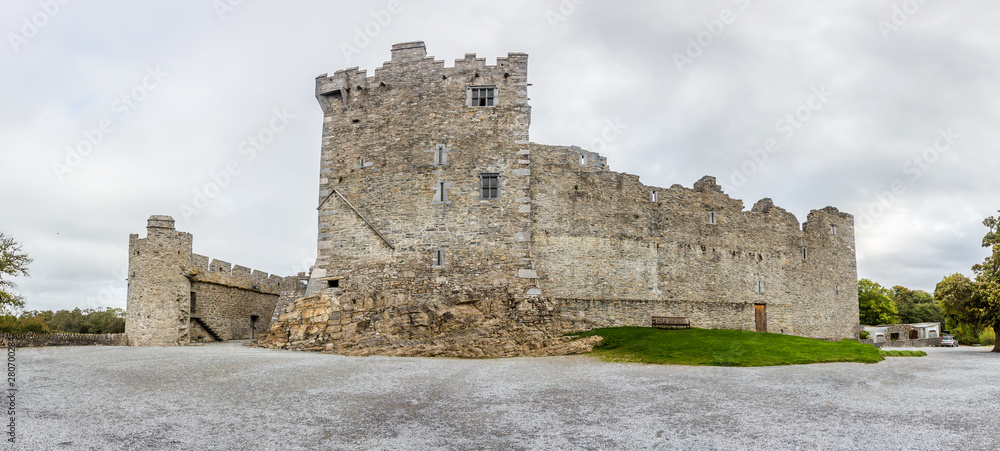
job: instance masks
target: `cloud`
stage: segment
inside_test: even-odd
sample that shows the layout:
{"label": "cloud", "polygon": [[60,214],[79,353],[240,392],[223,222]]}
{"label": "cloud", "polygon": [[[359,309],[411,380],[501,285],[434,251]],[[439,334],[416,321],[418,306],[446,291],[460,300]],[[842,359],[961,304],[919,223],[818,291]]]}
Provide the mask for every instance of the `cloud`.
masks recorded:
{"label": "cloud", "polygon": [[[982,259],[980,220],[995,211],[997,143],[991,133],[1000,115],[995,70],[1000,42],[991,22],[1000,7],[990,2],[926,3],[886,38],[878,22],[892,19],[894,1],[793,4],[771,1],[646,1],[620,2],[513,1],[499,8],[493,2],[401,2],[402,9],[348,59],[341,44],[351,44],[388,2],[244,2],[221,18],[209,2],[191,1],[165,3],[69,2],[23,47],[0,51],[0,84],[4,100],[0,113],[0,188],[5,193],[0,228],[23,241],[34,257],[33,278],[21,282],[30,308],[73,308],[100,294],[127,260],[127,234],[142,233],[150,214],[172,214],[182,230],[194,233],[196,252],[270,272],[295,273],[314,255],[321,114],[313,96],[313,77],[353,65],[372,72],[388,58],[391,43],[424,39],[430,54],[449,63],[471,51],[492,60],[511,51],[528,52],[533,141],[547,144],[600,146],[613,170],[634,173],[653,186],[690,185],[704,174],[714,175],[747,206],[766,196],[804,220],[809,210],[831,205],[861,217],[897,179],[906,186],[871,226],[857,231],[859,276],[930,291],[943,275],[964,271]],[[60,182],[51,168],[106,118],[116,119],[114,130]],[[265,127],[274,110],[285,108],[296,117],[252,162],[239,152],[240,143]],[[242,168],[203,211],[184,222],[178,210],[233,160]],[[952,127],[961,137],[915,178],[904,165],[933,143],[939,129]],[[170,74],[123,118],[116,117],[115,101],[140,86],[150,66]],[[834,94],[788,137],[778,122],[799,110],[819,86]],[[730,175],[771,137],[781,145],[744,184],[733,186]],[[0,4],[0,29],[14,34],[39,5],[19,0]],[[712,41],[680,71],[675,58],[707,31]],[[597,140],[609,120],[628,126],[612,141]],[[92,301],[124,307],[124,291]],[[728,8],[733,19],[718,27]],[[552,11],[564,18],[553,24]]]}

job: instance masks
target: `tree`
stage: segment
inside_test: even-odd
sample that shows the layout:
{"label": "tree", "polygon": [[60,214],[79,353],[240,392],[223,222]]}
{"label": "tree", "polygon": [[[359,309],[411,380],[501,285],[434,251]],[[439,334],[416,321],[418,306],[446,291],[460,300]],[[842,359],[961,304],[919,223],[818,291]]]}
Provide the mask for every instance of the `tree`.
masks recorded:
{"label": "tree", "polygon": [[897,285],[892,288],[892,298],[897,308],[898,312],[899,322],[904,323],[943,322],[944,320],[940,307],[934,302],[934,298],[931,294],[921,290],[911,290],[905,287]]}
{"label": "tree", "polygon": [[[983,262],[972,267],[976,275],[975,290],[967,306],[968,313],[979,324],[993,329],[995,336],[1000,336],[1000,229],[1000,222],[997,218],[990,216],[982,222],[989,229],[982,242],[982,246],[991,248],[991,253]],[[1000,340],[996,340],[992,352],[1000,352]]]}
{"label": "tree", "polygon": [[879,284],[868,279],[860,279],[858,283],[859,320],[861,324],[873,325],[894,323],[898,320],[896,316],[898,312],[890,296],[893,293]]}
{"label": "tree", "polygon": [[970,315],[969,306],[975,290],[975,283],[967,277],[961,274],[957,273],[946,277],[940,282],[936,286],[934,297],[938,302],[941,308],[943,314],[959,323],[968,323],[976,321],[974,317]]}
{"label": "tree", "polygon": [[3,280],[4,274],[11,277],[24,276],[29,276],[27,266],[33,261],[22,249],[22,245],[0,231],[0,312],[6,312],[10,309],[24,306],[23,298],[16,291],[17,286],[12,280]]}
{"label": "tree", "polygon": [[[935,292],[945,313],[959,322],[975,328],[989,327],[993,329],[995,337],[1000,333],[1000,231],[998,227],[1000,223],[997,218],[990,216],[982,222],[989,229],[982,241],[982,247],[991,247],[991,253],[983,262],[972,267],[976,277],[974,282],[959,274],[949,276],[940,282]],[[1000,340],[996,340],[992,352],[1000,352]]]}

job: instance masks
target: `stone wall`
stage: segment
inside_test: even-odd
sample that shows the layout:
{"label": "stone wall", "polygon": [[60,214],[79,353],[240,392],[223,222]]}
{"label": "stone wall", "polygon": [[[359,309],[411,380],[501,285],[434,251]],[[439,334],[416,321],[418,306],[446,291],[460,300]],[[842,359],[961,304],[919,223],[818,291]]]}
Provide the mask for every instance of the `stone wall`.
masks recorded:
{"label": "stone wall", "polygon": [[[192,282],[191,289],[196,295],[196,309],[190,314],[201,318],[209,325],[219,337],[225,340],[253,338],[269,330],[270,320],[278,298],[277,294],[212,283]],[[254,324],[254,330],[249,329]]]}
{"label": "stone wall", "polygon": [[192,234],[176,231],[173,219],[168,216],[152,216],[149,220],[146,239],[134,234],[130,236],[129,284],[126,319],[126,333],[130,345],[175,345],[195,341],[211,341],[214,335],[223,340],[252,338],[269,330],[272,317],[280,295],[287,290],[290,297],[303,295],[296,277],[282,277],[192,253]]}
{"label": "stone wall", "polygon": [[[669,188],[641,185],[637,176],[609,171],[604,159],[575,147],[532,146],[534,197],[532,203],[535,220],[532,249],[538,262],[538,274],[542,292],[550,297],[603,300],[617,299],[691,301],[695,309],[720,303],[766,304],[769,331],[821,338],[850,338],[857,321],[856,282],[853,217],[830,207],[812,211],[801,228],[795,216],[764,198],[746,212],[742,202],[725,195],[712,177],[705,176],[690,189],[676,184]],[[726,324],[716,322],[712,327],[745,328],[754,321],[752,306]],[[633,311],[625,302],[613,304]]]}
{"label": "stone wall", "polygon": [[942,337],[934,337],[936,338],[914,339],[887,340],[879,342],[875,342],[873,338],[857,340],[862,343],[871,344],[877,348],[890,347],[936,347],[941,345]]}
{"label": "stone wall", "polygon": [[91,346],[95,345],[112,346],[125,346],[127,342],[125,334],[79,334],[57,333],[37,333],[15,334],[0,333],[0,341],[5,346],[9,346],[10,340],[14,340],[15,347],[67,346]]}
{"label": "stone wall", "polygon": [[692,327],[711,329],[727,329],[754,330],[754,304],[726,302],[700,302],[657,300],[608,300],[586,299],[558,299],[557,303],[561,317],[573,325],[572,329],[585,330],[600,327],[635,326],[650,327],[652,316],[678,316],[688,318]]}

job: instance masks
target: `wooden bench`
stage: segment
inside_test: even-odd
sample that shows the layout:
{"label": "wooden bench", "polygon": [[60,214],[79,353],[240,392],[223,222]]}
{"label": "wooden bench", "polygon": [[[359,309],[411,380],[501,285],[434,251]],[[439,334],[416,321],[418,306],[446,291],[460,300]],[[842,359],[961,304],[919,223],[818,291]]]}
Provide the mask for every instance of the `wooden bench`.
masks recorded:
{"label": "wooden bench", "polygon": [[675,328],[690,328],[690,321],[685,317],[654,316],[652,316],[652,327],[664,329]]}

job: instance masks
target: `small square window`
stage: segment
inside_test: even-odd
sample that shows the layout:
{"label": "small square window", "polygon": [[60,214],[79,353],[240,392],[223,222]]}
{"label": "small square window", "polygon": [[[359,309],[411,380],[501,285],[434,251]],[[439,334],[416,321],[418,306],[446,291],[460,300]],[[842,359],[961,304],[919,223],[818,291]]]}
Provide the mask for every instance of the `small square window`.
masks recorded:
{"label": "small square window", "polygon": [[339,286],[339,279],[332,279],[327,281],[329,289],[330,288],[338,288]]}
{"label": "small square window", "polygon": [[473,107],[494,107],[497,90],[495,87],[469,87],[467,93],[467,105]]}
{"label": "small square window", "polygon": [[500,191],[499,182],[499,174],[495,173],[484,173],[480,175],[480,199],[498,199]]}

